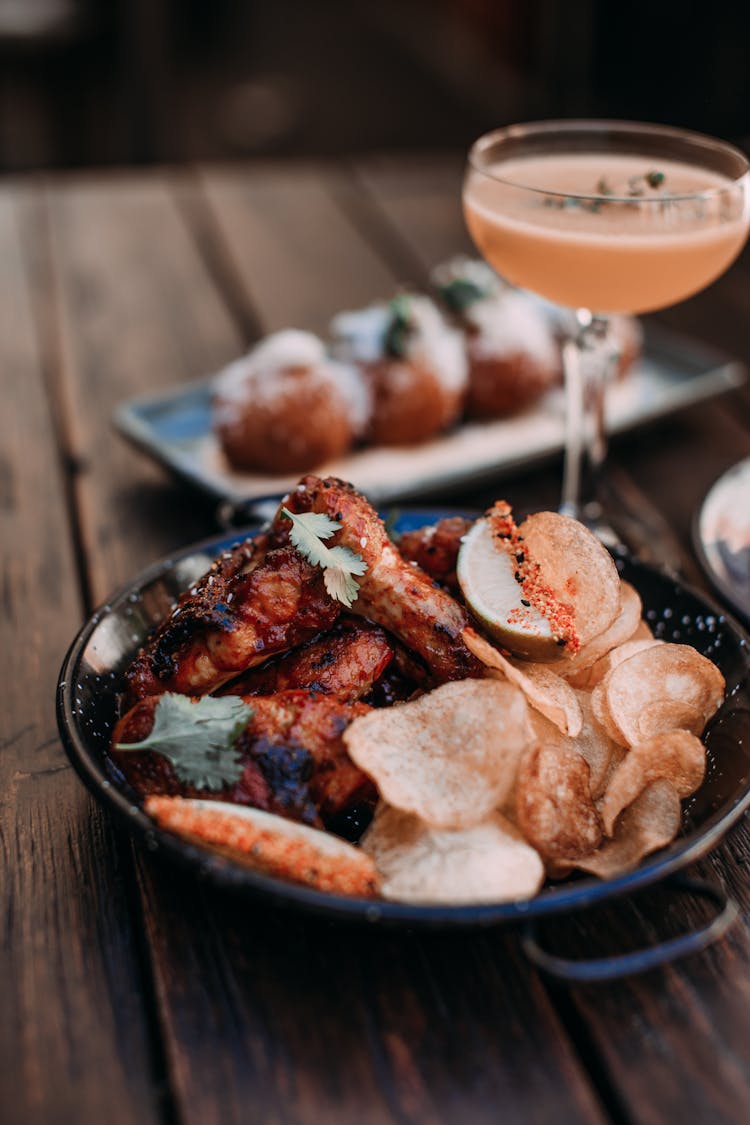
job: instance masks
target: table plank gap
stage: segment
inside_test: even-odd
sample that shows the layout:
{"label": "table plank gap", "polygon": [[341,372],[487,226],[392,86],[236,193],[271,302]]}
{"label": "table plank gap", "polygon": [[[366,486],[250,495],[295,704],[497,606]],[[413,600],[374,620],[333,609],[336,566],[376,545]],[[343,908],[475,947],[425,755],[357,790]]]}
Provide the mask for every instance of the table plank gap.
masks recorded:
{"label": "table plank gap", "polygon": [[[552,1001],[581,1027],[634,1119],[647,1125],[668,1125],[680,1119],[701,1125],[739,1125],[746,1120],[750,1089],[750,1049],[742,1032],[750,999],[750,890],[745,876],[750,837],[745,820],[718,850],[690,871],[695,875],[725,884],[741,906],[742,916],[720,944],[659,970],[608,985],[575,986],[564,990],[550,984]],[[689,898],[657,888],[634,900],[618,904],[557,928],[549,924],[547,946],[568,956],[579,956],[580,950],[621,952],[624,940],[651,943],[705,921],[706,908]],[[728,862],[734,851],[745,856],[743,865]]]}
{"label": "table plank gap", "polygon": [[149,1069],[148,1028],[137,1000],[140,980],[120,861],[110,828],[73,774],[54,731],[53,700],[59,662],[81,619],[82,606],[65,498],[64,474],[49,397],[48,346],[37,307],[50,280],[41,270],[32,237],[39,214],[36,194],[20,184],[0,191],[0,334],[4,380],[3,409],[4,436],[0,465],[0,554],[3,612],[0,616],[0,659],[4,704],[0,725],[0,842],[5,891],[0,966],[5,998],[0,1034],[5,1118],[34,1124],[60,1120],[160,1121],[159,1095]]}
{"label": "table plank gap", "polygon": [[200,171],[197,167],[193,174],[169,177],[168,183],[176,204],[203,260],[207,271],[224,300],[245,345],[249,346],[262,335],[260,316],[243,283],[241,274],[227,244],[224,232],[218,222],[205,190]]}

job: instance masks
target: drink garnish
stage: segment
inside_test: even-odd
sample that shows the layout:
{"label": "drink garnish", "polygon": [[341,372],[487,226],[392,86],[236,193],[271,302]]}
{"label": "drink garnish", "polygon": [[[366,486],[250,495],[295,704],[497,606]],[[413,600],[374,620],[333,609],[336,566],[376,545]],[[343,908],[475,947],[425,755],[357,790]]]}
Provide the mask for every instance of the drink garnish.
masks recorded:
{"label": "drink garnish", "polygon": [[[576,196],[568,196],[558,195],[545,197],[543,202],[545,206],[561,209],[568,208],[575,208],[593,213],[597,213],[605,206],[612,202],[619,202],[617,198],[610,199],[602,198],[580,198]],[[657,170],[653,170],[628,178],[627,198],[639,198],[645,196],[648,188],[657,191],[664,186],[666,178],[665,173]],[[617,197],[617,190],[603,177],[598,180],[595,189],[598,196]]]}
{"label": "drink garnish", "polygon": [[363,575],[367,569],[367,565],[359,554],[344,546],[327,547],[321,540],[330,538],[342,525],[324,514],[311,512],[296,514],[282,506],[281,513],[293,522],[289,539],[302,556],[313,566],[320,566],[324,571],[324,581],[327,593],[350,609],[357,597],[359,586],[354,577]]}
{"label": "drink garnish", "polygon": [[155,751],[168,759],[180,781],[203,789],[218,790],[239,780],[245,767],[235,743],[254,715],[253,708],[236,696],[215,697],[207,696],[195,701],[184,695],[168,692],[159,697],[154,711],[152,731],[142,741],[115,744],[116,751]]}

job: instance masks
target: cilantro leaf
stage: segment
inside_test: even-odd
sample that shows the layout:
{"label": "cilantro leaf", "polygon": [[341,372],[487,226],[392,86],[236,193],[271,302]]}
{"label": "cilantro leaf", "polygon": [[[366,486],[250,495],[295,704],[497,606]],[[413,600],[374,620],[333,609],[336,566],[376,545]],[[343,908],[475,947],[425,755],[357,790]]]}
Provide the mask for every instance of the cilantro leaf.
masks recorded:
{"label": "cilantro leaf", "polygon": [[326,589],[330,596],[350,608],[357,597],[359,585],[352,576],[366,573],[367,565],[357,553],[344,546],[327,547],[320,540],[330,538],[342,525],[323,514],[315,513],[294,514],[283,506],[282,513],[293,522],[289,539],[303,557],[314,566],[320,566],[324,571],[324,581]]}
{"label": "cilantro leaf", "polygon": [[238,781],[244,768],[239,754],[234,744],[253,716],[253,709],[237,696],[214,697],[208,696],[194,702],[188,697],[175,693],[164,693],[155,706],[153,726],[149,736],[140,742],[120,743],[114,747],[119,751],[133,751],[150,750],[160,753],[170,761],[181,782],[215,791]]}
{"label": "cilantro leaf", "polygon": [[414,330],[410,301],[407,294],[399,294],[389,302],[388,311],[390,319],[384,338],[383,344],[386,355],[396,358],[404,358],[408,348],[408,344]]}
{"label": "cilantro leaf", "polygon": [[489,286],[483,287],[473,280],[461,277],[457,277],[439,288],[439,292],[445,302],[452,311],[461,313],[477,302],[491,295],[491,290]]}

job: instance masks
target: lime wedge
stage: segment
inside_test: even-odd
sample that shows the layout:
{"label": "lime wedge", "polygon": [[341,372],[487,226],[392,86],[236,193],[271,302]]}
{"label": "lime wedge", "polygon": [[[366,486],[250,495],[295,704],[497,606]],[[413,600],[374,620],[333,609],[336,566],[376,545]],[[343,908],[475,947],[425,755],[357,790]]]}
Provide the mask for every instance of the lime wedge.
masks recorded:
{"label": "lime wedge", "polygon": [[460,548],[457,565],[457,577],[468,608],[485,631],[515,655],[536,661],[549,662],[562,658],[566,650],[558,643],[546,618],[532,605],[523,605],[523,589],[515,577],[516,569],[514,561],[508,553],[495,545],[489,522],[480,518],[469,532]]}

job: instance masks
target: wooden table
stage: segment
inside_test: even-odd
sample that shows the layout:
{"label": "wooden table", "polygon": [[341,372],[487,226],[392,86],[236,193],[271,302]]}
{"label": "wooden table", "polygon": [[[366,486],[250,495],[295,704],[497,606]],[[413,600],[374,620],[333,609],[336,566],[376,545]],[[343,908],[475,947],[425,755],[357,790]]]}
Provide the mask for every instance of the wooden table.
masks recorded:
{"label": "wooden table", "polygon": [[[614,985],[560,988],[530,970],[511,931],[419,935],[338,927],[222,894],[136,852],[84,790],[62,753],[53,712],[54,684],[67,645],[89,611],[151,561],[214,530],[212,506],[167,478],[113,435],[109,422],[114,405],[135,394],[179,384],[217,369],[262,332],[290,325],[323,331],[332,312],[391,294],[397,282],[424,283],[429,266],[467,245],[458,205],[459,159],[371,160],[355,166],[260,166],[6,182],[0,196],[0,355],[2,363],[0,514],[2,566],[0,779],[3,918],[0,1117],[6,1122],[270,1123],[539,1122],[746,1122],[750,1100],[750,884],[747,876],[748,832],[744,824],[700,867],[739,901],[745,914],[722,943],[677,965]],[[616,442],[611,456],[621,485],[680,550],[686,576],[701,583],[689,544],[692,514],[715,477],[750,451],[750,395],[744,389]],[[659,891],[559,924],[552,936],[569,947],[602,952],[681,930],[705,916],[700,904]],[[662,318],[750,361],[750,257],[711,290]],[[556,504],[560,465],[503,483],[503,492],[521,507]]]}

